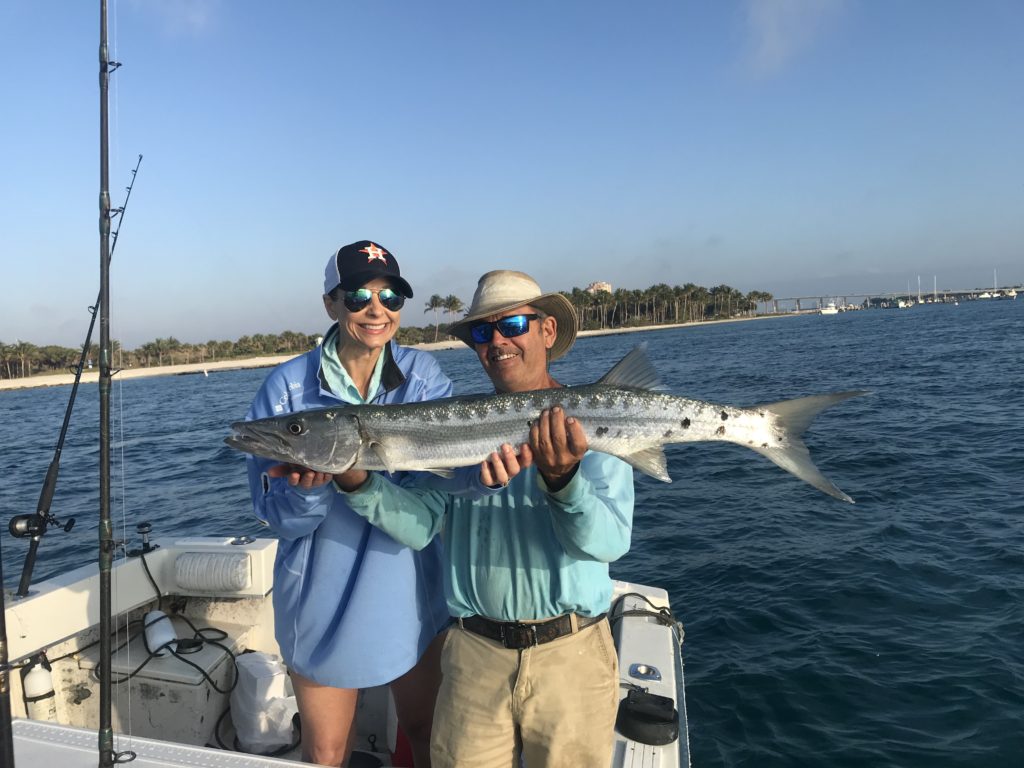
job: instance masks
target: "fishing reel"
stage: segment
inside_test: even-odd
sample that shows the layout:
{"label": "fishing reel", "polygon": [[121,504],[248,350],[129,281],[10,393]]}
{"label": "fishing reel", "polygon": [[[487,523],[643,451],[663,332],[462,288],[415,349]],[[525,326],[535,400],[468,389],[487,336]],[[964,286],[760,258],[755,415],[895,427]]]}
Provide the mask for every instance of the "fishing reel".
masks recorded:
{"label": "fishing reel", "polygon": [[49,513],[41,514],[31,514],[19,515],[12,517],[9,523],[9,532],[14,538],[35,537],[42,536],[48,528],[55,527],[60,528],[66,533],[70,532],[75,524],[75,517],[68,518],[66,523],[61,523],[56,517]]}
{"label": "fishing reel", "polygon": [[150,543],[150,537],[153,527],[149,521],[141,522],[136,525],[136,530],[142,539],[142,545],[141,549],[134,549],[127,552],[128,557],[134,557],[147,554],[159,547],[159,545]]}

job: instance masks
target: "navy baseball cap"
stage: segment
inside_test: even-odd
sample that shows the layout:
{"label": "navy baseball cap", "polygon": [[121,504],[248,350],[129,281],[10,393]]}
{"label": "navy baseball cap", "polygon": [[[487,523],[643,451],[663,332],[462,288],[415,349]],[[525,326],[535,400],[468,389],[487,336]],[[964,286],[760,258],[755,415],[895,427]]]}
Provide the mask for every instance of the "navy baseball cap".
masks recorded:
{"label": "navy baseball cap", "polygon": [[355,290],[362,287],[368,282],[377,278],[386,278],[392,283],[393,287],[407,298],[413,298],[413,291],[407,282],[401,277],[399,265],[391,252],[371,241],[363,240],[341,247],[330,257],[325,270],[324,293],[328,294],[339,285],[346,291]]}

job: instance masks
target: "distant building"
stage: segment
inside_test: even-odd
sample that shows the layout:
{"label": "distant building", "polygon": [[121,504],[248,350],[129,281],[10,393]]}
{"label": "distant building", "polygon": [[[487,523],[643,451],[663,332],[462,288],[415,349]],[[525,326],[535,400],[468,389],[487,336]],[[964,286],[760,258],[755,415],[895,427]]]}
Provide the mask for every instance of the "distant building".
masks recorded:
{"label": "distant building", "polygon": [[597,282],[593,282],[584,290],[588,293],[592,295],[602,291],[612,293],[612,286],[609,282],[598,281]]}

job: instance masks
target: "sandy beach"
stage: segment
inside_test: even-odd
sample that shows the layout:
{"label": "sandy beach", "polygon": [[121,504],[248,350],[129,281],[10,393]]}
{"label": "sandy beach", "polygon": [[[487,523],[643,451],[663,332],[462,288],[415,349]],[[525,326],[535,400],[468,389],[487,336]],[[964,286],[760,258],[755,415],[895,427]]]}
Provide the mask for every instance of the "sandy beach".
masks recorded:
{"label": "sandy beach", "polygon": [[[296,356],[295,354],[172,365],[124,369],[116,373],[113,380],[158,376],[192,374],[207,374],[212,371],[231,370],[250,368],[271,367]],[[683,327],[785,317],[793,315],[764,315],[751,318],[739,318],[691,323],[580,331],[579,337],[594,336],[664,330]],[[71,372],[22,378],[0,380],[0,390],[8,390],[73,384],[75,376]],[[450,339],[443,341],[413,345],[414,348],[433,351],[461,348],[465,346],[459,341]],[[81,381],[85,383],[97,383],[99,370],[91,369],[83,373]]]}

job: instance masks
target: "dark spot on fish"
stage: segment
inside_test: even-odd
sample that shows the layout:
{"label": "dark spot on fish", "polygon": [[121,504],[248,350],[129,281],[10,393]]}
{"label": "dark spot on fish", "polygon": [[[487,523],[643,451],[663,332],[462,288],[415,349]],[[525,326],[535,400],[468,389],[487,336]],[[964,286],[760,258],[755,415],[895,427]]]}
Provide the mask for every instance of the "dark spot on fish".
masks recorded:
{"label": "dark spot on fish", "polygon": [[673,434],[673,430],[668,430],[663,433],[663,438],[668,438],[672,436]]}
{"label": "dark spot on fish", "polygon": [[725,426],[721,426],[716,430],[715,434],[720,436],[725,434]]}
{"label": "dark spot on fish", "polygon": [[728,420],[729,417],[727,412],[722,410],[721,414],[721,418],[723,421]]}
{"label": "dark spot on fish", "polygon": [[685,429],[689,428],[691,424],[691,422],[689,418],[684,418],[681,423],[682,428]]}
{"label": "dark spot on fish", "polygon": [[601,426],[597,428],[596,433],[599,437],[603,436],[609,432],[609,428],[605,426]]}
{"label": "dark spot on fish", "polygon": [[770,446],[766,443],[762,443],[762,448],[767,448]]}
{"label": "dark spot on fish", "polygon": [[618,430],[615,436],[617,438],[622,436],[623,434],[622,429]]}

